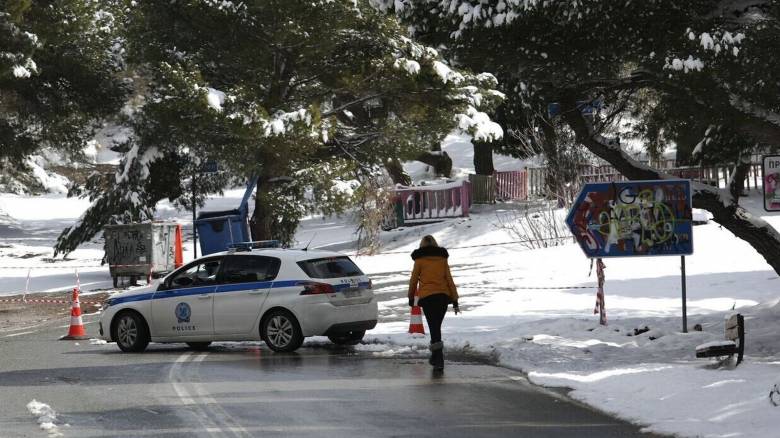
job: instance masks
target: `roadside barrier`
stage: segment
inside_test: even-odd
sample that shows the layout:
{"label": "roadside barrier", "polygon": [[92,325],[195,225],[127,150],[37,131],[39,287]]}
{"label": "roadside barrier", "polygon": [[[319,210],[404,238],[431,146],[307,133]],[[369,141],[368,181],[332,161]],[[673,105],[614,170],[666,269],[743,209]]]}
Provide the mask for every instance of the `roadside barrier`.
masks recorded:
{"label": "roadside barrier", "polygon": [[83,322],[82,317],[79,299],[79,287],[73,289],[72,295],[71,316],[71,321],[68,334],[59,340],[79,340],[90,339],[86,334]]}
{"label": "roadside barrier", "polygon": [[105,267],[112,268],[137,267],[153,267],[155,264],[150,264],[135,264],[113,265],[103,264],[105,265],[38,265],[16,266],[0,266],[0,270],[17,269],[62,269],[95,268],[101,268]]}
{"label": "roadside barrier", "polygon": [[[24,299],[20,298],[8,299],[4,299],[0,298],[0,303],[13,303],[36,304],[43,304],[68,305],[72,304],[72,300],[46,299]],[[84,301],[83,304],[88,305],[101,305],[103,302],[93,301]]]}

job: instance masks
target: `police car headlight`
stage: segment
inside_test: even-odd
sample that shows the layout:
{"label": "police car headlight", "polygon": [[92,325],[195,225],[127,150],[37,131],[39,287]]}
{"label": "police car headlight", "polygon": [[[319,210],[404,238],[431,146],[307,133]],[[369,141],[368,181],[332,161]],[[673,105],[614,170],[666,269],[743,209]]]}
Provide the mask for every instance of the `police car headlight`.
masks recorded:
{"label": "police car headlight", "polygon": [[103,310],[105,310],[109,308],[111,306],[115,304],[115,300],[110,298],[108,299],[106,299],[103,304]]}

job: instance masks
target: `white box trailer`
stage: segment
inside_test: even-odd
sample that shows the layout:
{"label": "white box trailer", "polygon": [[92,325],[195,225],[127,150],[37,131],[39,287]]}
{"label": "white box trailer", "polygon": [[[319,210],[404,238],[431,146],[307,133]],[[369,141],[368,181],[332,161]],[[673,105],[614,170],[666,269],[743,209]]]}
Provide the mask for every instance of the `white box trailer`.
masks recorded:
{"label": "white box trailer", "polygon": [[139,278],[145,278],[149,281],[154,278],[164,275],[174,270],[176,266],[176,232],[178,224],[170,222],[149,222],[143,223],[104,226],[105,252],[114,286],[117,287],[120,277],[130,278],[132,284]]}

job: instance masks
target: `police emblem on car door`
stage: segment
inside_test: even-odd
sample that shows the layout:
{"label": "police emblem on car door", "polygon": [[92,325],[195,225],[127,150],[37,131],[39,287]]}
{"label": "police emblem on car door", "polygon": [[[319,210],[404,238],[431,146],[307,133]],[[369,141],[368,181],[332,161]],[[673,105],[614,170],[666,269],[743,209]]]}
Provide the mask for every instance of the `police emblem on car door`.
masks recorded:
{"label": "police emblem on car door", "polygon": [[222,257],[212,257],[193,262],[175,272],[159,287],[152,300],[153,337],[161,337],[200,336],[213,334],[213,298]]}
{"label": "police emblem on car door", "polygon": [[179,323],[190,323],[191,309],[187,303],[183,302],[177,305],[175,311],[176,316]]}

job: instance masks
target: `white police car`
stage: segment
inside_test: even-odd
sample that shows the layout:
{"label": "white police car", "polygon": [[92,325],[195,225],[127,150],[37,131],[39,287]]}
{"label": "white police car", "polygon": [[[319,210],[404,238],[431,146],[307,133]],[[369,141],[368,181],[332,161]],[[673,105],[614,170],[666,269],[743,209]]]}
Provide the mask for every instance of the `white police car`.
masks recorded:
{"label": "white police car", "polygon": [[336,344],[357,344],[363,337],[366,331],[375,327],[378,314],[377,303],[371,288],[371,282],[349,257],[334,252],[279,249],[227,251],[203,257],[182,267],[147,287],[113,295],[107,301],[100,320],[100,336],[110,342],[116,342],[122,351],[135,352],[143,351],[150,342],[185,342],[195,349],[206,348],[213,341],[263,340],[274,351],[293,351],[301,345],[305,337],[324,335]]}

